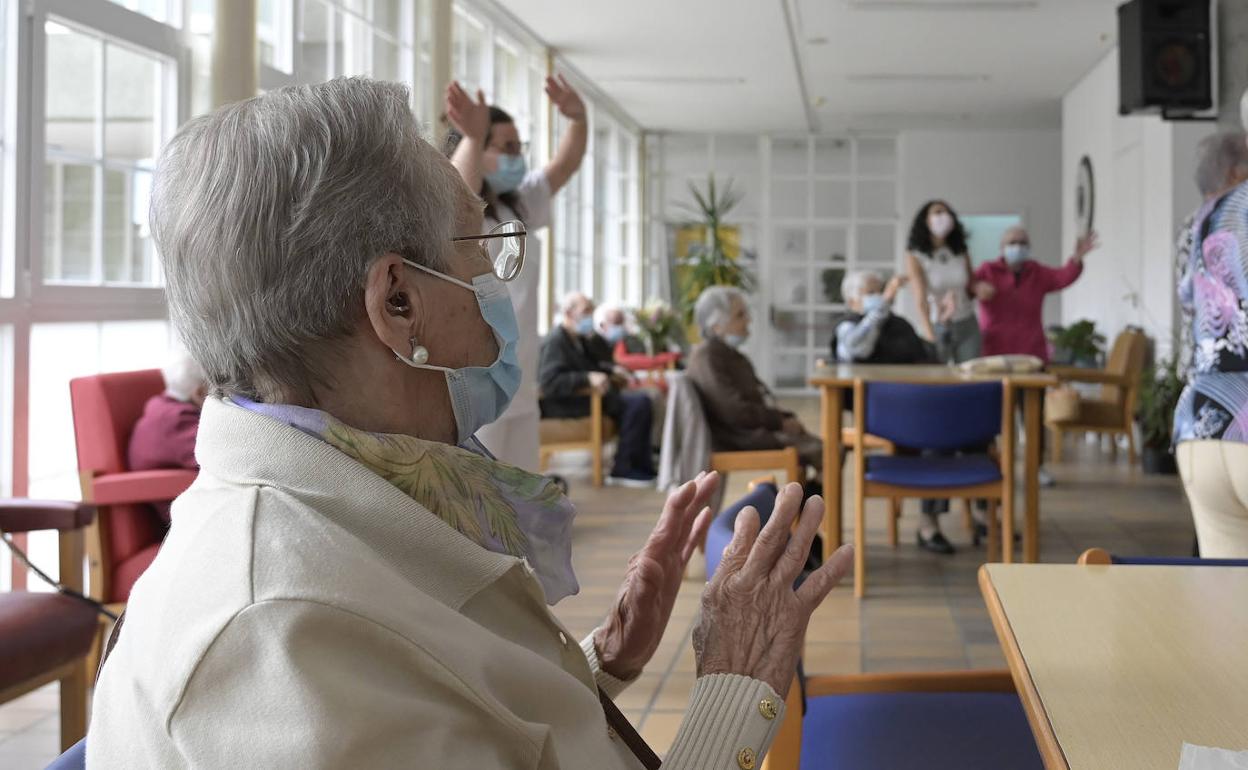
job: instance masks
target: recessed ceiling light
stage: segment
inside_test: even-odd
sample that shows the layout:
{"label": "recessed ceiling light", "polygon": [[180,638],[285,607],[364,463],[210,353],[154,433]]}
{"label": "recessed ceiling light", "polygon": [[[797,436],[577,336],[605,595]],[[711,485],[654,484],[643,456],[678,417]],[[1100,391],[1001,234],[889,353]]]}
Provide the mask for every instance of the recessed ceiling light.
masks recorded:
{"label": "recessed ceiling light", "polygon": [[827,44],[830,40],[824,36],[816,36],[814,37],[808,38],[807,43],[810,45],[818,46]]}

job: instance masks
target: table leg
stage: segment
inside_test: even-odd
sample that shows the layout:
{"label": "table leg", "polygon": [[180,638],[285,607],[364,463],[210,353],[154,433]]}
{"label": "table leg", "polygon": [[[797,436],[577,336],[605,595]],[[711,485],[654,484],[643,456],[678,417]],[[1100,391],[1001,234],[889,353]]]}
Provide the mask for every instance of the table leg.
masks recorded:
{"label": "table leg", "polygon": [[[1016,390],[1012,385],[1007,384],[1004,390],[1003,428],[1003,442],[1001,462],[1003,475],[1003,483],[1001,512],[1003,524],[1001,557],[1005,563],[1013,563],[1013,552],[1015,492],[1015,461],[1016,439],[1014,427]],[[996,554],[990,554],[987,560],[992,561]]]}
{"label": "table leg", "polygon": [[841,441],[843,398],[843,391],[838,387],[824,384],[821,388],[822,431],[823,437],[823,475],[825,506],[825,514],[823,526],[823,555],[825,562],[842,543],[842,469],[841,465],[842,447]]}
{"label": "table leg", "polygon": [[1039,561],[1039,480],[1038,476],[1041,457],[1042,426],[1041,421],[1041,398],[1044,390],[1038,388],[1026,388],[1024,393],[1026,442],[1025,473],[1025,525],[1023,542],[1024,562],[1035,563]]}

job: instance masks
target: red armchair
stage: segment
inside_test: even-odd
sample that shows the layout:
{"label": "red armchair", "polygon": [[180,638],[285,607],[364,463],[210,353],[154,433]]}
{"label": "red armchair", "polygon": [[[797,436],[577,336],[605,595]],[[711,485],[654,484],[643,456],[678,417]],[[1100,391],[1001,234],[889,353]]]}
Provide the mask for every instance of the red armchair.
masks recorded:
{"label": "red armchair", "polygon": [[179,469],[132,472],[126,468],[127,447],[132,429],[141,415],[146,401],[164,390],[163,378],[159,369],[95,375],[71,380],[70,385],[82,499],[95,504],[99,512],[94,525],[88,530],[86,542],[88,558],[90,595],[119,612],[125,603],[136,580],[154,560],[163,539],[165,526],[150,504],[173,500],[193,482],[198,472]]}
{"label": "red armchair", "polygon": [[[81,600],[59,593],[22,591],[0,594],[0,703],[6,703],[51,682],[60,680],[61,746],[64,751],[85,735],[87,719],[88,655],[98,628],[96,609]],[[59,530],[60,582],[68,588],[82,591],[83,529],[94,519],[94,509],[91,505],[60,501],[0,500],[0,531],[14,533],[42,530]]]}

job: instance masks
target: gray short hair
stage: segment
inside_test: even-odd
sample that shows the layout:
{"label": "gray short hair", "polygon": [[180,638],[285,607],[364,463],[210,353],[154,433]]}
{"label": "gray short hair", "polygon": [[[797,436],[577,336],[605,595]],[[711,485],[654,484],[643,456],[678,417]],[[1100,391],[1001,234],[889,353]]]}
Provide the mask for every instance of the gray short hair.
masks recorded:
{"label": "gray short hair", "polygon": [[203,370],[190,354],[183,350],[175,352],[170,361],[161,369],[165,385],[165,394],[180,401],[189,402],[196,393],[207,384]]}
{"label": "gray short hair", "polygon": [[858,295],[863,289],[869,279],[873,278],[883,284],[883,278],[878,272],[870,270],[855,270],[847,273],[842,280],[841,289],[842,301],[847,302]]}
{"label": "gray short hair", "polygon": [[1195,182],[1201,194],[1206,197],[1216,194],[1226,187],[1228,180],[1232,174],[1241,173],[1248,169],[1248,135],[1243,131],[1225,131],[1208,136],[1199,143],[1197,150],[1197,166],[1195,174]]}
{"label": "gray short hair", "polygon": [[1244,130],[1248,132],[1248,89],[1246,89],[1241,98],[1240,109],[1241,107],[1241,124]]}
{"label": "gray short hair", "polygon": [[312,383],[331,380],[319,364],[332,343],[349,337],[364,312],[363,283],[370,264],[389,251],[442,270],[455,223],[458,176],[443,156],[421,138],[408,104],[408,89],[397,84],[353,78],[276,90],[189,121],[165,147],[155,175],[150,218],[165,272],[171,317],[185,345],[202,366],[213,389],[268,400],[310,395]]}
{"label": "gray short hair", "polygon": [[735,287],[725,286],[712,286],[704,289],[696,301],[694,309],[694,318],[703,338],[710,339],[717,336],[713,330],[714,326],[727,321],[731,314],[734,301],[738,300],[745,304],[749,303],[743,291]]}

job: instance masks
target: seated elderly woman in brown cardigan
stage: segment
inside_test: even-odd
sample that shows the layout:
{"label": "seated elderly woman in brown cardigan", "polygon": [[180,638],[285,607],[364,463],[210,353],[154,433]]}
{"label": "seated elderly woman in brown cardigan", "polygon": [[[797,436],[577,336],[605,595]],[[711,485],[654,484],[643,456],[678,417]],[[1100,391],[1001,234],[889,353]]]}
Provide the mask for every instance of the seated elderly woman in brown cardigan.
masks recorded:
{"label": "seated elderly woman in brown cardigan", "polygon": [[822,461],[822,442],[818,437],[811,435],[793,413],[779,408],[767,387],[759,379],[751,362],[740,350],[748,338],[751,319],[746,297],[739,289],[717,285],[704,290],[695,303],[695,320],[704,341],[693,349],[687,365],[687,374],[699,392],[711,433],[714,451],[772,450],[795,446],[804,464],[819,469]]}
{"label": "seated elderly woman in brown cardigan", "polygon": [[[394,84],[344,79],[277,90],[190,121],[165,149],[156,172],[151,219],[166,274],[172,321],[211,381],[198,436],[199,478],[174,504],[173,527],[156,560],[137,584],[95,690],[87,765],[99,767],[655,768],[656,759],[610,702],[650,661],[670,616],[685,565],[710,519],[705,505],[719,481],[705,474],[671,495],[600,627],[578,645],[547,606],[578,590],[570,556],[573,507],[548,480],[493,460],[473,434],[503,411],[520,383],[515,351],[519,330],[505,284],[526,268],[521,232],[482,233],[482,205],[444,157],[419,137],[406,89]],[[787,489],[765,528],[754,513],[742,515],[723,563],[704,593],[694,644],[698,677],[684,721],[663,766],[669,770],[753,765],[775,734],[783,702],[810,614],[847,568],[847,552],[793,588],[823,510],[821,500],[801,504],[796,486]]]}

